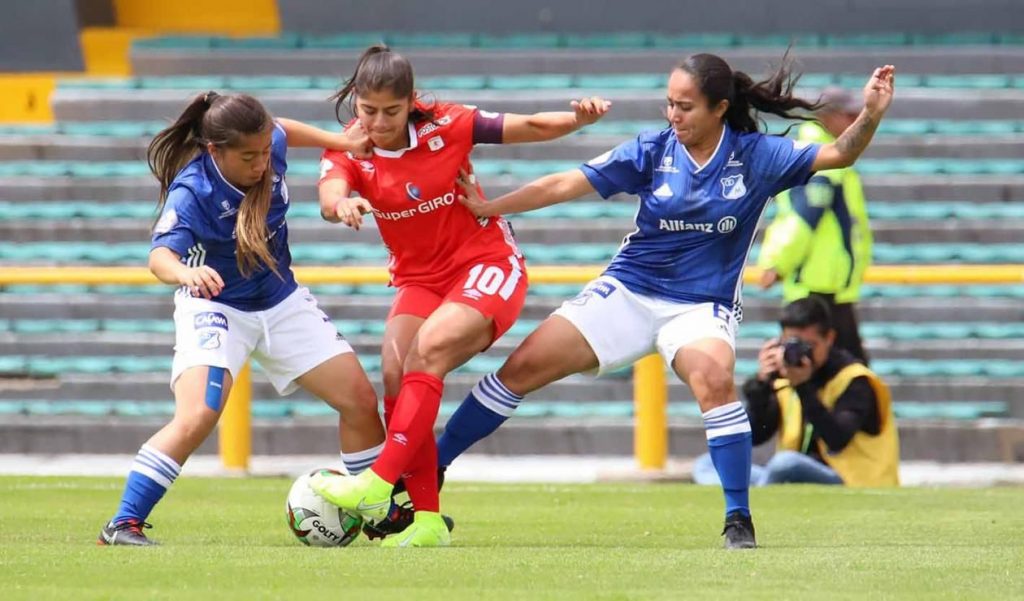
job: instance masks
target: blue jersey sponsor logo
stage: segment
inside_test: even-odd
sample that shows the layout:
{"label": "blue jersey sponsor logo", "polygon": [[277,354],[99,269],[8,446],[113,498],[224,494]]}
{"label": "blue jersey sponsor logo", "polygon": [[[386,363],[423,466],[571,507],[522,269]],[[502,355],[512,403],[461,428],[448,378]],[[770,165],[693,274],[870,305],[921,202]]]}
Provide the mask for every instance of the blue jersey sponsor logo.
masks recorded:
{"label": "blue jersey sponsor logo", "polygon": [[407,195],[410,201],[417,202],[422,202],[423,200],[421,196],[422,194],[421,190],[416,186],[409,181],[406,185],[406,189]]}
{"label": "blue jersey sponsor logo", "polygon": [[207,328],[219,328],[224,330],[228,330],[228,321],[225,315],[219,312],[203,312],[195,315],[194,320],[194,329]]}

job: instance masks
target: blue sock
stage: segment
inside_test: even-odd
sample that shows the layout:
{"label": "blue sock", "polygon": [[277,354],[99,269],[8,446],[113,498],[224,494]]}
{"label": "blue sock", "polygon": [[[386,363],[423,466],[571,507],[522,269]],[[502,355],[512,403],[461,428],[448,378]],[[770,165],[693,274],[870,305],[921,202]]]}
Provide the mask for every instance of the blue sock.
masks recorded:
{"label": "blue sock", "polygon": [[448,421],[444,431],[438,442],[438,458],[439,466],[448,466],[457,457],[478,441],[486,437],[494,431],[511,416],[523,398],[511,392],[501,383],[496,374],[492,373],[484,377],[471,391]]}
{"label": "blue sock", "polygon": [[155,448],[148,445],[143,445],[136,457],[128,477],[120,505],[112,521],[115,523],[129,519],[145,521],[154,507],[179,474],[181,469],[177,462]]}
{"label": "blue sock", "polygon": [[341,456],[344,466],[350,475],[357,475],[372,466],[380,454],[384,446],[384,442],[374,447],[351,453],[342,452]]}
{"label": "blue sock", "polygon": [[749,516],[749,491],[752,457],[752,435],[748,416],[742,404],[737,401],[703,413],[710,455],[723,487],[727,515],[735,511],[739,511]]}

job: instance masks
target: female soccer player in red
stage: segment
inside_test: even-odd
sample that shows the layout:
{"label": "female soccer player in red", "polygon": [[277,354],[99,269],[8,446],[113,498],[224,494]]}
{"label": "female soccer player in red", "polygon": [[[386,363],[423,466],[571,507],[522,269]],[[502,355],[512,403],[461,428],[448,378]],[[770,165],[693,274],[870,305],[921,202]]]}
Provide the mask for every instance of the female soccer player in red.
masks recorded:
{"label": "female soccer player in red", "polygon": [[475,144],[538,142],[562,137],[603,117],[611,104],[597,97],[571,102],[573,112],[548,112],[531,115],[498,114],[463,105],[424,101],[415,92],[411,63],[385,46],[372,46],[364,52],[353,75],[334,98],[339,119],[346,105],[357,115],[349,130],[365,130],[375,147],[371,159],[359,159],[348,153],[328,150],[323,155],[319,193],[323,218],[360,229],[363,214],[372,212],[390,256],[391,283],[398,289],[388,318],[382,352],[385,393],[384,411],[388,430],[384,449],[372,468],[355,477],[319,477],[310,482],[314,490],[341,507],[362,513],[369,523],[381,526],[389,520],[392,487],[402,477],[416,511],[414,521],[400,536],[384,541],[389,546],[447,546],[450,535],[439,513],[436,443],[432,431],[441,399],[445,375],[485,349],[511,327],[523,307],[527,285],[525,265],[508,223],[501,216],[479,219],[457,201],[459,170],[472,171],[469,155]]}

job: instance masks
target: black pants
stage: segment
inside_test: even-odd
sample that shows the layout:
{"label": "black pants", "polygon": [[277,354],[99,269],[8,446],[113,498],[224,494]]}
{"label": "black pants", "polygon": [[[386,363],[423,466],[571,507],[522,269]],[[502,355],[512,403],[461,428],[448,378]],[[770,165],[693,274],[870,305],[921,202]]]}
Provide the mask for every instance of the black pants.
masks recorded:
{"label": "black pants", "polygon": [[833,326],[836,331],[836,346],[849,352],[862,361],[866,366],[869,362],[869,358],[864,348],[859,332],[859,327],[854,303],[835,303],[835,298],[833,294],[811,293],[809,295],[825,301],[831,312]]}

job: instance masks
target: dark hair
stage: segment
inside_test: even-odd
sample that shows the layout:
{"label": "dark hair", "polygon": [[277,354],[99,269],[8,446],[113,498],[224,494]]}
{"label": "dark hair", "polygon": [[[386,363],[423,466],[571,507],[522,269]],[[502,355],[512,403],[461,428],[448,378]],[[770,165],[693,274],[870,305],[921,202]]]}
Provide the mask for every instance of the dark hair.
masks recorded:
{"label": "dark hair", "polygon": [[[162,212],[169,189],[178,173],[209,144],[224,148],[236,146],[241,136],[263,133],[273,126],[272,117],[263,105],[253,97],[245,94],[223,95],[211,91],[195,97],[173,124],[157,134],[148,146],[147,158],[150,169],[162,185],[156,213]],[[266,221],[271,202],[273,173],[269,165],[261,180],[247,191],[240,205],[235,230],[237,246],[237,262],[240,272],[246,277],[259,268],[260,261],[276,273],[276,262],[268,247],[267,240],[269,234]]]}
{"label": "dark hair", "polygon": [[692,55],[680,62],[676,68],[689,74],[696,80],[703,95],[707,98],[709,107],[715,107],[723,100],[727,100],[729,105],[724,118],[733,129],[742,132],[755,132],[759,130],[756,111],[774,114],[784,118],[808,121],[813,120],[813,116],[790,113],[794,109],[816,110],[821,105],[795,97],[792,92],[801,74],[792,72],[788,49],[778,68],[768,79],[755,83],[747,73],[732,70],[726,61],[719,56],[705,53]]}
{"label": "dark hair", "polygon": [[831,311],[823,299],[813,296],[809,296],[792,302],[784,307],[780,321],[780,325],[784,328],[804,328],[815,325],[821,334],[825,335],[833,328],[832,324]]}
{"label": "dark hair", "polygon": [[[413,70],[409,61],[382,43],[367,48],[360,57],[352,77],[347,80],[339,91],[328,99],[335,102],[335,115],[340,124],[344,124],[347,120],[343,115],[345,108],[354,115],[355,111],[353,104],[353,97],[387,89],[397,98],[420,98],[415,89],[415,80]],[[425,120],[433,122],[434,114],[433,108],[414,108],[409,115],[413,123]]]}

